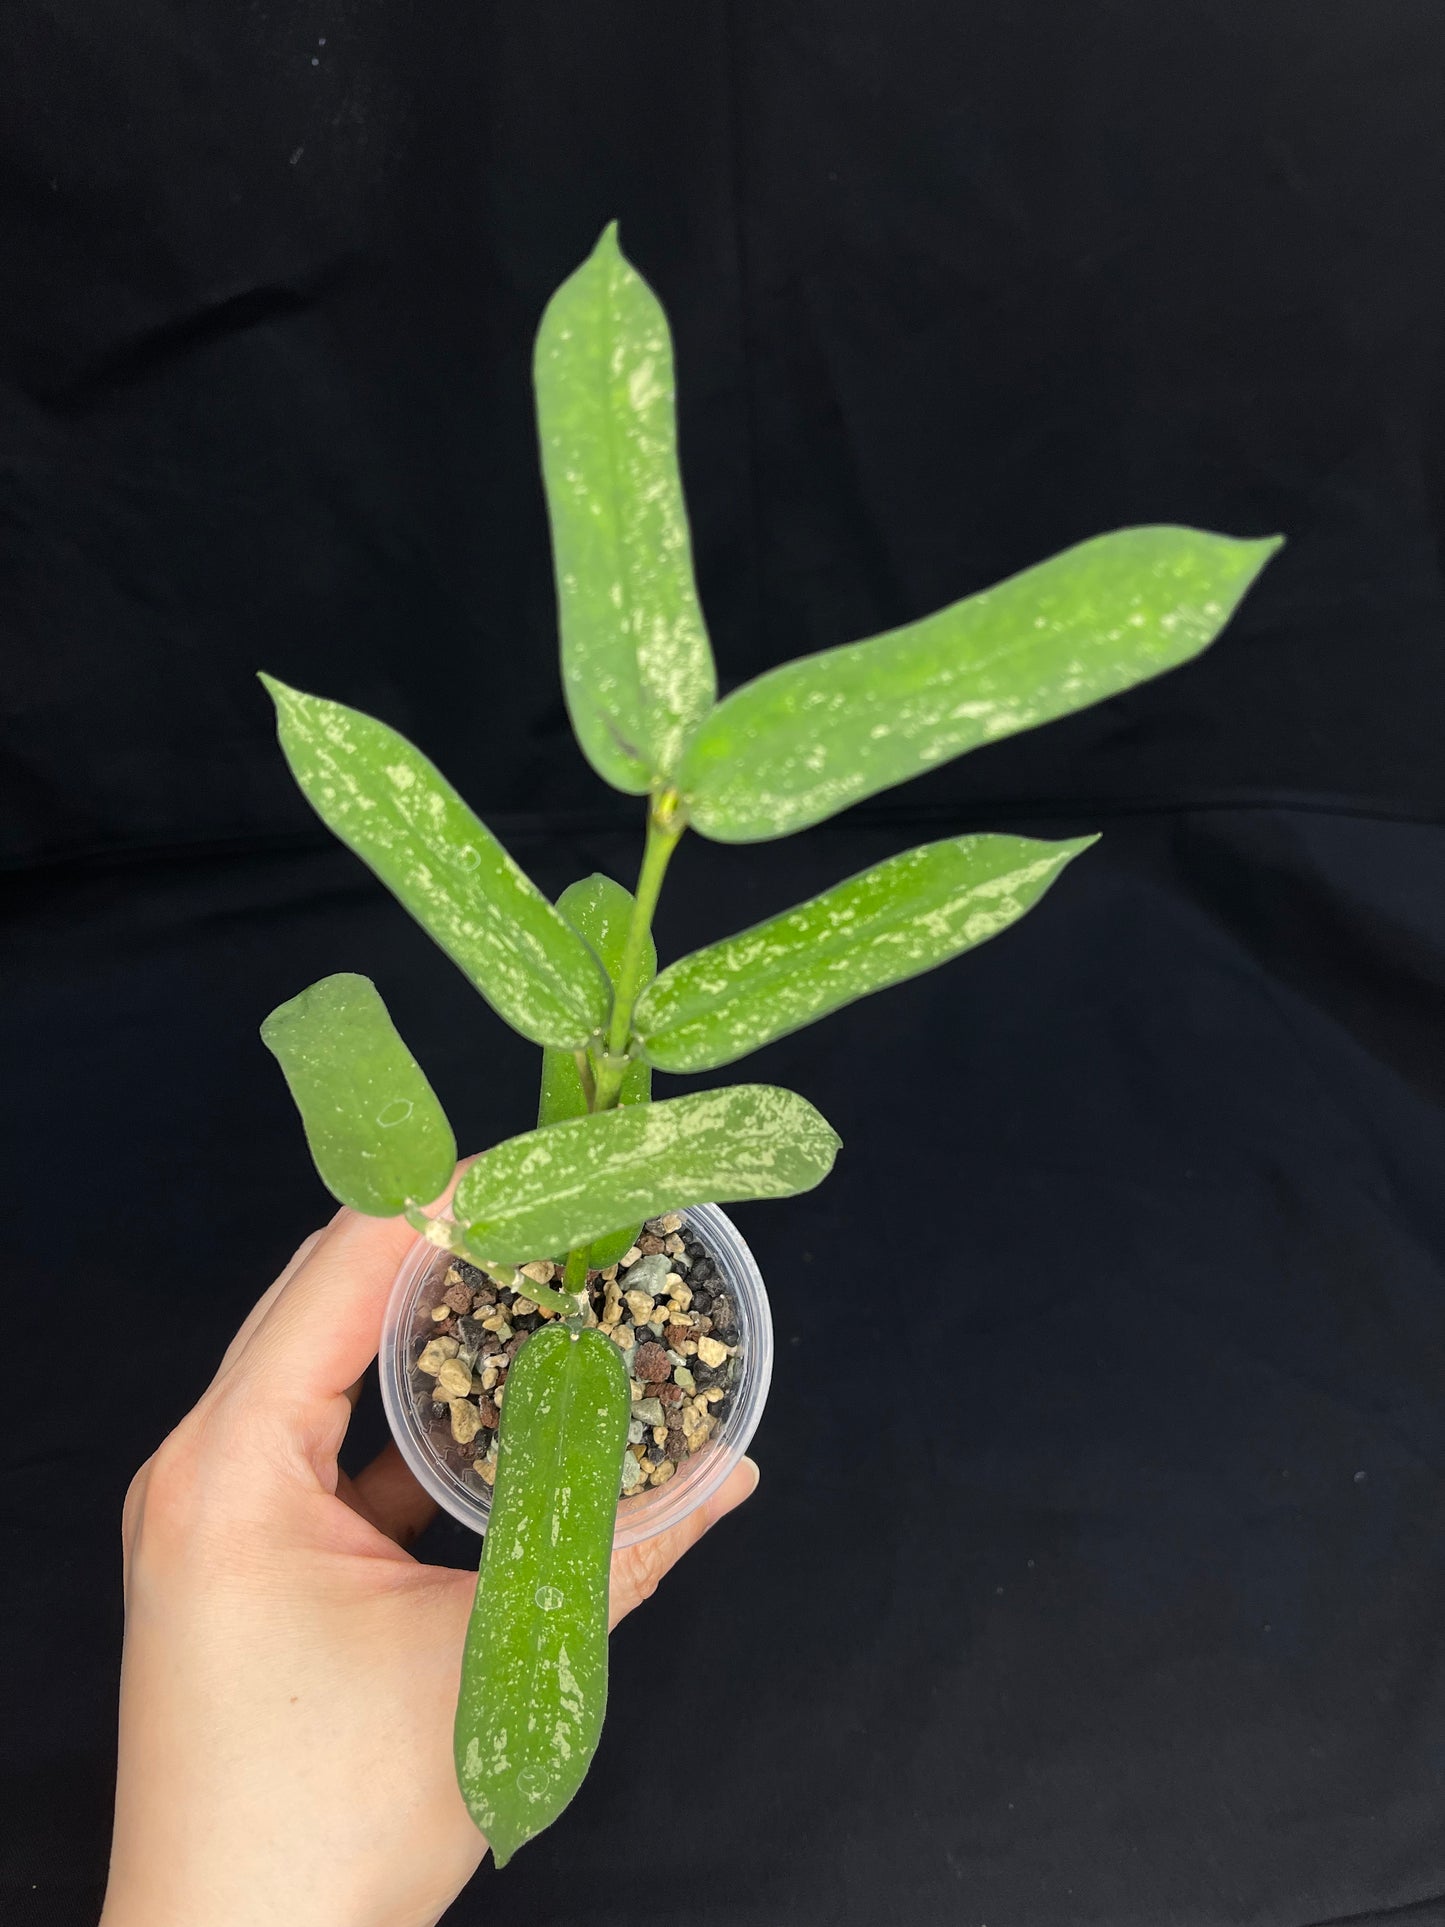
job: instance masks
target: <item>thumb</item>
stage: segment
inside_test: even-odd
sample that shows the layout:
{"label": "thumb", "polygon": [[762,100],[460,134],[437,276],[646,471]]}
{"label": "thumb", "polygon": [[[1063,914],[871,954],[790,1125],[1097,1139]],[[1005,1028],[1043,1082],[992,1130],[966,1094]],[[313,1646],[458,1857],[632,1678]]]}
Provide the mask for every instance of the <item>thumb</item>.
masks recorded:
{"label": "thumb", "polygon": [[752,1460],[745,1457],[711,1499],[665,1532],[613,1553],[611,1572],[610,1624],[614,1626],[654,1592],[663,1578],[718,1520],[744,1502],[758,1486],[759,1469]]}

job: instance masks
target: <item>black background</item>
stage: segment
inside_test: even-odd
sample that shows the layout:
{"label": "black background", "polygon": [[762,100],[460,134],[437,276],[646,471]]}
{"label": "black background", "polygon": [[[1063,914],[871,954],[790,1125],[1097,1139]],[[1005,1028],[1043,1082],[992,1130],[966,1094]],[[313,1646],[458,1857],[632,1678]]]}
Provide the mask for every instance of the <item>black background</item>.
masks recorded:
{"label": "black background", "polygon": [[[117,1520],[128,1476],[195,1396],[243,1310],[327,1207],[256,1024],[272,1005],[327,970],[373,974],[470,1146],[528,1123],[537,1065],[299,801],[277,753],[256,667],[383,714],[436,757],[549,892],[596,866],[630,878],[639,825],[572,746],[562,707],[528,383],[529,340],[545,298],[611,216],[673,315],[698,565],[725,687],[776,661],[908,619],[1105,527],[1166,520],[1290,539],[1227,635],[1201,663],[1076,719],[981,752],[796,840],[742,851],[685,844],[658,932],[670,957],[927,836],[980,827],[1106,835],[1022,927],[973,957],[772,1049],[750,1068],[810,1094],[846,1139],[837,1176],[807,1199],[737,1212],[772,1288],[781,1363],[757,1446],[764,1486],[615,1638],[612,1710],[592,1777],[564,1820],[502,1877],[485,1870],[451,1917],[503,1926],[1262,1927],[1445,1920],[1445,1025],[1445,596],[1445,11],[1433,0],[1022,0],[1008,8],[912,0],[577,0],[446,7],[389,0],[10,0],[0,21],[0,438],[7,1352],[1,1629],[11,1704],[0,1724],[0,1889],[15,1923],[92,1921],[104,1876],[119,1632]],[[426,1549],[461,1564],[476,1548],[443,1525]]]}

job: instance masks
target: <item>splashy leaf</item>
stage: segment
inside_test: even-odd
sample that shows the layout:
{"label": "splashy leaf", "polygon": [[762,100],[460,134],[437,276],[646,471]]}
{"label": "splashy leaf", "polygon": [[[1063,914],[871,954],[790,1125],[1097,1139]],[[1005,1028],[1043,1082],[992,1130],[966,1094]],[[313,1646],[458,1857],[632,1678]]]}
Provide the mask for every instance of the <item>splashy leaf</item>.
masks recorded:
{"label": "splashy leaf", "polygon": [[1086,541],[992,588],[895,631],[786,663],[733,692],[702,720],[678,776],[696,829],[724,843],[763,840],[797,831],[974,748],[1088,706],[1191,659],[1217,635],[1280,542],[1239,540],[1180,527],[1124,529]]}
{"label": "splashy leaf", "polygon": [[972,835],[926,845],[884,862],[774,919],[684,958],[661,974],[639,1000],[634,1029],[649,1060],[668,1071],[697,1071],[726,1064],[867,994],[917,975],[994,936],[1026,913],[1091,837],[1054,844],[1020,837]]}
{"label": "splashy leaf", "polygon": [[548,901],[429,760],[397,732],[362,712],[261,677],[276,704],[280,743],[301,790],[329,828],[361,857],[507,1022],[532,1041],[569,1048],[584,1044],[605,1019],[608,1003],[607,980],[590,948]]}
{"label": "splashy leaf", "polygon": [[628,1375],[617,1347],[595,1330],[573,1333],[553,1325],[531,1335],[508,1374],[491,1513],[464,1655],[455,1733],[455,1757],[462,1794],[499,1867],[561,1814],[582,1782],[597,1745],[606,1705],[610,1560],[630,1410]]}
{"label": "splashy leaf", "polygon": [[554,294],[540,325],[534,364],[537,416],[557,584],[564,687],[575,734],[602,779],[625,792],[640,794],[673,774],[693,727],[714,701],[717,677],[694,581],[688,523],[677,459],[672,343],[666,316],[651,289],[622,255],[614,223],[605,230],[591,255]]}
{"label": "splashy leaf", "polygon": [[772,1086],[743,1085],[577,1118],[508,1140],[476,1158],[458,1186],[453,1210],[473,1248],[498,1262],[515,1263],[592,1242],[618,1224],[704,1203],[782,1197],[813,1188],[830,1170],[840,1140],[812,1105],[795,1093]]}

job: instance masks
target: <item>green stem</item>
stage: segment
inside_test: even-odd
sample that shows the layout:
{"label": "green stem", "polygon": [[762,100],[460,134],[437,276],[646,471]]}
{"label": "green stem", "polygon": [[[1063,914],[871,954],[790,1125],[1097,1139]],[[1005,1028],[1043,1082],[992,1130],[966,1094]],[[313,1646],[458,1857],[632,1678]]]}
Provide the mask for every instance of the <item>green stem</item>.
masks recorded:
{"label": "green stem", "polygon": [[470,1264],[503,1288],[513,1290],[561,1316],[571,1315],[575,1308],[572,1302],[550,1287],[526,1278],[514,1267],[497,1264],[483,1257],[468,1244],[460,1227],[449,1220],[428,1217],[419,1205],[409,1201],[404,1213],[409,1223],[435,1247]]}
{"label": "green stem", "polygon": [[584,1048],[573,1052],[581,1086],[589,1111],[595,1108],[596,1087],[588,1051]]}
{"label": "green stem", "polygon": [[643,984],[645,952],[666,869],[687,824],[679,793],[667,789],[654,798],[649,811],[646,841],[620,968],[618,972],[605,1050],[598,1060],[591,1109],[598,1111],[614,1108],[627,1067],[633,1012]]}
{"label": "green stem", "polygon": [[570,1316],[575,1308],[571,1301],[548,1286],[540,1284],[520,1274],[515,1274],[514,1289],[522,1296],[562,1317]]}
{"label": "green stem", "polygon": [[584,1317],[588,1310],[587,1281],[588,1266],[587,1261],[588,1247],[582,1246],[570,1249],[565,1262],[562,1288],[574,1301],[568,1310]]}

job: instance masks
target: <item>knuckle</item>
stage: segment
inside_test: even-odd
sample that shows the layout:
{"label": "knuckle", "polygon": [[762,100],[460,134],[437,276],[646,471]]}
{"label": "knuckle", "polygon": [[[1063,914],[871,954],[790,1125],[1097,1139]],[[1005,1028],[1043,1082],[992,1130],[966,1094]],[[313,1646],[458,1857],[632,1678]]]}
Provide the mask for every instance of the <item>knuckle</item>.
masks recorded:
{"label": "knuckle", "polygon": [[142,1521],[149,1527],[181,1519],[194,1504],[197,1485],[197,1454],[189,1435],[189,1421],[184,1421],[162,1443],[136,1476],[126,1500],[132,1534],[138,1534]]}
{"label": "knuckle", "polygon": [[230,1454],[225,1439],[216,1435],[224,1428],[218,1414],[204,1402],[178,1424],[136,1474],[128,1492],[122,1518],[123,1543],[129,1556],[134,1556],[143,1541],[148,1553],[164,1554],[186,1547],[214,1512]]}
{"label": "knuckle", "polygon": [[625,1554],[624,1580],[627,1595],[639,1604],[653,1597],[663,1579],[675,1563],[675,1552],[669,1535],[665,1534],[628,1548]]}

